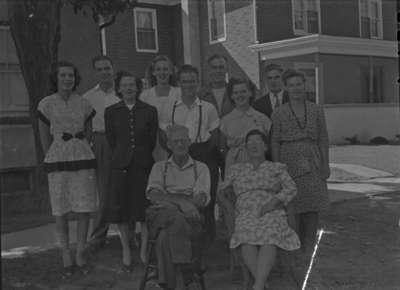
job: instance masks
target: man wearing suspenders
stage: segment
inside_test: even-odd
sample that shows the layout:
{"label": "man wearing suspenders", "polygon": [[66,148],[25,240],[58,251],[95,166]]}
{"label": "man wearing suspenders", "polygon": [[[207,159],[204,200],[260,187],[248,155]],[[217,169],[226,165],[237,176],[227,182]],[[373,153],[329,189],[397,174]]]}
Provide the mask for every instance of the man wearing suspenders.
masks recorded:
{"label": "man wearing suspenders", "polygon": [[205,224],[210,240],[215,238],[216,230],[214,212],[216,194],[219,176],[219,139],[218,130],[220,122],[217,111],[214,105],[198,98],[199,82],[199,74],[197,69],[190,65],[183,65],[178,72],[178,77],[181,90],[181,99],[171,101],[167,108],[171,113],[171,117],[166,124],[161,125],[164,130],[168,125],[177,124],[187,127],[189,131],[189,137],[192,143],[189,149],[189,153],[192,158],[206,164],[210,172],[211,179],[210,202],[205,209]]}
{"label": "man wearing suspenders", "polygon": [[189,137],[189,131],[186,127],[178,125],[172,125],[167,128],[167,144],[173,155],[169,159],[157,162],[153,167],[148,182],[147,197],[152,203],[147,212],[147,221],[149,226],[150,236],[154,236],[159,231],[156,247],[159,283],[166,289],[176,289],[176,267],[179,267],[182,272],[185,287],[197,282],[194,278],[196,273],[201,273],[201,249],[204,217],[202,213],[203,209],[210,202],[210,174],[208,168],[204,163],[192,159],[188,152],[191,141]]}

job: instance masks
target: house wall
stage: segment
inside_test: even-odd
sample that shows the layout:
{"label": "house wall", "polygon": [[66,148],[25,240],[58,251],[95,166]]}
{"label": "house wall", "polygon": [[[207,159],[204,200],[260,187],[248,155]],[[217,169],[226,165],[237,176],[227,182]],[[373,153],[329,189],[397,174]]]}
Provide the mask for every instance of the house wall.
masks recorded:
{"label": "house wall", "polygon": [[[323,64],[324,100],[326,104],[340,104],[365,103],[365,97],[361,88],[362,77],[360,67],[361,65],[367,67],[369,64],[368,57],[356,56],[321,55],[320,59]],[[398,103],[399,99],[399,87],[396,82],[398,71],[397,63],[396,59],[377,57],[372,57],[373,64],[383,67],[382,87],[383,99],[385,103]]]}
{"label": "house wall", "polygon": [[138,7],[156,8],[157,17],[158,37],[159,52],[155,53],[141,52],[136,52],[135,37],[134,31],[135,27],[133,10],[127,11],[122,14],[118,15],[116,22],[111,26],[106,28],[106,32],[107,54],[113,59],[115,68],[129,71],[139,77],[144,77],[146,68],[155,56],[162,54],[170,57],[173,62],[178,65],[183,64],[183,51],[181,23],[180,5],[171,6],[149,5],[142,4]]}
{"label": "house wall", "polygon": [[383,24],[383,38],[386,40],[396,41],[397,37],[397,16],[396,11],[398,11],[397,3],[399,2],[392,0],[382,0],[382,4]]}
{"label": "house wall", "polygon": [[[163,54],[168,55],[177,66],[183,64],[183,47],[181,27],[181,14],[180,5],[168,6],[141,4],[136,7],[156,8],[158,33],[159,49],[158,53],[140,53],[136,51],[134,29],[134,19],[133,10],[125,11],[124,13],[117,15],[115,23],[105,29],[106,47],[107,55],[112,58],[115,70],[126,70],[131,72],[139,77],[144,77],[145,71],[149,63],[156,55]],[[82,76],[82,82],[77,91],[83,93],[96,84],[91,61],[94,56],[101,54],[100,36],[97,26],[89,14],[86,17],[81,14],[75,14],[71,6],[67,5],[63,7],[61,15],[61,39],[59,47],[59,59],[65,59],[70,61],[77,65]]]}
{"label": "house wall", "polygon": [[209,37],[208,12],[207,1],[199,1],[199,7],[201,23],[200,28],[201,61],[202,65],[201,69],[203,77],[203,83],[207,83],[209,80],[207,77],[209,70],[207,63],[207,59],[212,55],[217,53],[224,55],[228,58],[229,76],[246,76],[259,86],[259,66],[257,53],[248,48],[248,46],[255,43],[255,34],[253,0],[244,0],[240,1],[234,0],[226,0],[225,4],[226,18],[226,40],[220,43],[210,44]]}
{"label": "house wall", "polygon": [[325,109],[326,121],[328,129],[329,139],[331,144],[341,144],[346,143],[343,137],[351,137],[356,135],[359,141],[364,142],[368,142],[372,137],[382,136],[390,140],[396,140],[396,134],[400,134],[400,109],[398,104],[383,104],[365,105],[359,104],[357,105],[325,105]]}
{"label": "house wall", "polygon": [[259,43],[264,43],[272,41],[281,40],[295,37],[293,33],[292,22],[291,0],[256,0],[257,10],[257,29],[258,39]]}
{"label": "house wall", "polygon": [[[256,0],[257,6],[257,27],[258,39],[260,43],[281,40],[295,37],[299,37],[293,33],[292,9],[292,0]],[[330,1],[320,0],[321,22],[321,34],[336,36],[353,37],[360,37],[359,14],[359,0],[340,0]],[[382,0],[383,36],[383,40],[396,40],[396,33],[397,29],[396,22],[396,1],[390,0]]]}

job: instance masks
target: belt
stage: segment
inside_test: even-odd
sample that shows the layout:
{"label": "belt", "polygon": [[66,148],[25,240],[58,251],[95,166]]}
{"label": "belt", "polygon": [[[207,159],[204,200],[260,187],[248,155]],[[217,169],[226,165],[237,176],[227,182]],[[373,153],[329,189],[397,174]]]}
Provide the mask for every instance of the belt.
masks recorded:
{"label": "belt", "polygon": [[84,132],[80,131],[82,132],[79,132],[74,135],[69,133],[65,133],[65,131],[62,135],[62,139],[65,141],[68,141],[74,138],[81,139],[81,140],[85,138],[85,136]]}
{"label": "belt", "polygon": [[94,131],[93,134],[105,134],[105,131]]}

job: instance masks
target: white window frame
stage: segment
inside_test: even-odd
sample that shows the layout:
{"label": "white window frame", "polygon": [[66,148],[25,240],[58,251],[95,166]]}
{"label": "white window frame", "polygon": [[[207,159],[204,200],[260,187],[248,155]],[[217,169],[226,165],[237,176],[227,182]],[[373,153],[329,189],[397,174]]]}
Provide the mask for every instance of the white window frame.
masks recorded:
{"label": "white window frame", "polygon": [[[372,19],[372,14],[371,16],[372,11],[371,7],[374,2],[378,4],[378,15],[379,19],[378,26],[378,36],[372,36],[371,33],[371,21],[370,23],[369,32],[370,30],[370,39],[383,39],[383,21],[382,4],[382,0],[364,0],[367,2],[368,8],[368,16],[370,20]],[[362,21],[361,17],[362,17],[361,13],[362,7],[362,0],[358,0],[359,16],[359,34],[363,39],[362,34]]]}
{"label": "white window frame", "polygon": [[[146,8],[140,7],[136,7],[133,9],[134,19],[134,23],[135,43],[136,51],[138,52],[151,53],[158,53],[159,51],[158,36],[157,17],[157,13],[156,9]],[[152,23],[153,27],[155,30],[155,49],[140,49],[138,43],[137,22],[137,12],[151,12],[152,16]]]}
{"label": "white window frame", "polygon": [[[307,19],[305,16],[304,30],[298,29],[295,28],[295,2],[298,1],[304,1],[305,12],[306,10],[307,12],[307,5],[308,1],[306,0],[291,0],[292,8],[292,23],[293,33],[296,35],[308,35],[313,33],[308,32],[308,24]],[[320,0],[316,0],[317,9],[318,15],[318,34],[321,34],[321,29],[322,31],[321,24],[321,13]]]}
{"label": "white window frame", "polygon": [[218,43],[226,41],[226,11],[225,0],[221,0],[223,4],[223,11],[224,9],[223,18],[223,22],[224,36],[215,40],[212,40],[211,25],[211,14],[212,16],[211,7],[211,0],[207,0],[208,12],[208,21],[209,39],[209,43],[212,44]]}
{"label": "white window frame", "polygon": [[[18,105],[14,103],[13,102],[12,96],[8,96],[7,95],[9,104],[8,106],[4,108],[0,105],[0,113],[1,115],[5,115],[15,113],[20,113],[24,114],[24,115],[29,113],[29,95],[27,95],[28,99],[28,103],[24,105]],[[22,73],[21,69],[14,69],[16,70],[9,69],[1,70],[0,68],[0,72],[5,73],[20,73],[22,76]],[[5,30],[10,31],[10,29],[9,25],[0,24],[0,30]],[[17,65],[20,67],[19,61],[18,63],[12,63],[8,62],[7,64],[6,62],[6,66],[10,64],[13,65]],[[26,87],[24,80],[23,81],[23,85]]]}

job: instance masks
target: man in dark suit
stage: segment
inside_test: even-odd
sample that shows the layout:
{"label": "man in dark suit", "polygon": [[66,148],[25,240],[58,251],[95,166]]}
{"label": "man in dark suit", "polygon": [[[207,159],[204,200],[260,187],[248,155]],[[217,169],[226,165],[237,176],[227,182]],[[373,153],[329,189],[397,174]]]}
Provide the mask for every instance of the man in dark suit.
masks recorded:
{"label": "man in dark suit", "polygon": [[280,106],[280,105],[289,101],[289,97],[287,92],[283,88],[282,76],[283,70],[281,66],[276,64],[269,64],[264,67],[265,79],[265,83],[267,87],[269,92],[265,95],[258,99],[253,103],[253,107],[257,110],[263,113],[270,118],[274,109]]}

